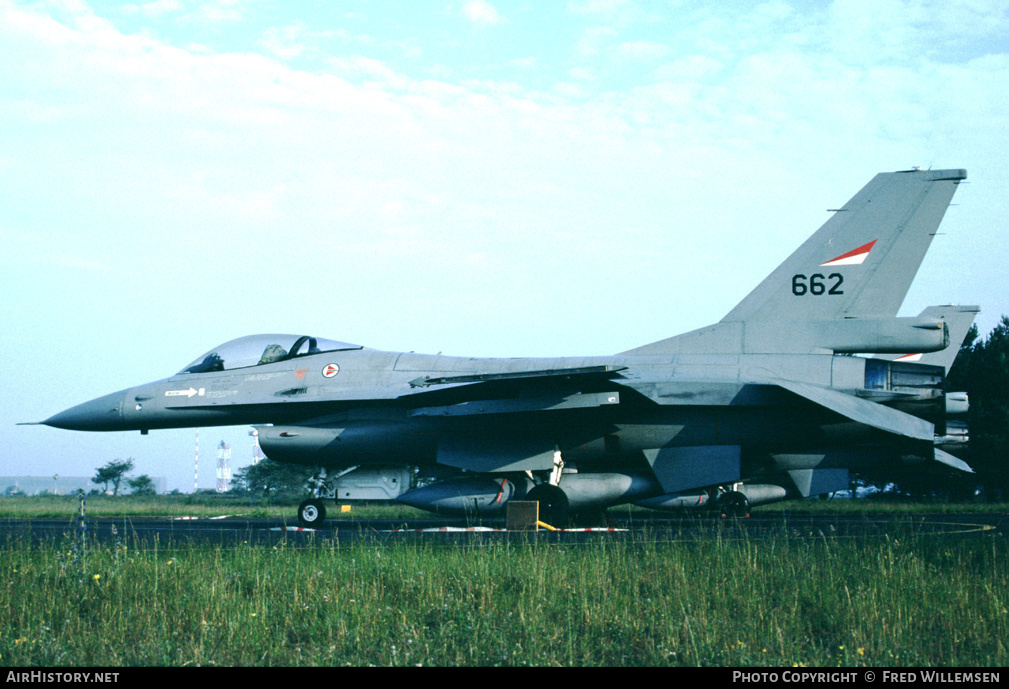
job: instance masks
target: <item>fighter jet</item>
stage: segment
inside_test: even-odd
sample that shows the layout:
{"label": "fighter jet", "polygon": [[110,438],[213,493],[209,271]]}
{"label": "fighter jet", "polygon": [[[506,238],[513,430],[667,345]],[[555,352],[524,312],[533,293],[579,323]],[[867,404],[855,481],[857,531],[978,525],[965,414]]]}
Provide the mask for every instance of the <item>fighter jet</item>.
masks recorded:
{"label": "fighter jet", "polygon": [[[614,355],[555,358],[474,358],[384,351],[314,336],[258,335],[232,340],[203,354],[171,377],[112,393],[60,412],[41,423],[57,428],[92,431],[120,431],[244,424],[257,425],[262,449],[271,460],[320,466],[317,486],[352,467],[395,464],[432,470],[440,480],[404,493],[402,501],[428,510],[452,514],[495,515],[514,499],[537,501],[547,522],[628,502],[661,510],[711,506],[728,514],[747,514],[751,505],[847,489],[850,471],[936,462],[970,471],[967,465],[935,448],[934,441],[945,414],[944,367],[865,355],[943,352],[951,343],[945,316],[927,311],[916,318],[896,315],[965,170],[915,170],[878,174],[718,323]],[[305,526],[319,526],[325,518],[325,504],[316,496],[301,504],[298,517]]]}

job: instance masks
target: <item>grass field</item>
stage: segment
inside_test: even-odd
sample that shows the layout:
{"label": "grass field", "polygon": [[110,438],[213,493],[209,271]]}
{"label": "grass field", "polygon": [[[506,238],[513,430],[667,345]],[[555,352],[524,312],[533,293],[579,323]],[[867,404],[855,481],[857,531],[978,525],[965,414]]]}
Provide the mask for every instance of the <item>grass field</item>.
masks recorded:
{"label": "grass field", "polygon": [[[262,498],[227,494],[221,495],[203,493],[195,495],[119,496],[86,495],[86,515],[95,517],[186,516],[219,516],[223,514],[240,515],[251,518],[284,518],[292,521],[296,519],[297,501],[280,503]],[[1009,511],[1009,503],[979,505],[968,502],[943,502],[928,504],[902,499],[879,499],[857,500],[839,499],[833,500],[786,501],[757,507],[753,513],[762,514],[782,512],[833,514],[891,513],[896,514],[918,513],[925,509],[932,513],[968,513],[980,510]],[[71,518],[79,513],[79,501],[76,495],[60,496],[0,497],[0,518]],[[404,518],[431,517],[429,513],[405,505],[354,503],[349,513],[341,513],[329,503],[328,519]],[[628,505],[611,508],[607,513],[617,518],[638,515],[655,516],[655,511]]]}
{"label": "grass field", "polygon": [[677,542],[645,538],[635,542],[600,540],[579,544],[479,541],[453,546],[411,543],[329,543],[315,547],[194,547],[165,551],[152,542],[80,548],[74,537],[33,548],[15,542],[0,546],[0,664],[7,666],[134,665],[461,665],[1006,666],[1009,662],[1009,573],[1006,541],[999,537],[927,537],[905,532],[898,519],[887,537],[861,540],[780,536],[749,540],[742,524],[730,539],[719,535]]}

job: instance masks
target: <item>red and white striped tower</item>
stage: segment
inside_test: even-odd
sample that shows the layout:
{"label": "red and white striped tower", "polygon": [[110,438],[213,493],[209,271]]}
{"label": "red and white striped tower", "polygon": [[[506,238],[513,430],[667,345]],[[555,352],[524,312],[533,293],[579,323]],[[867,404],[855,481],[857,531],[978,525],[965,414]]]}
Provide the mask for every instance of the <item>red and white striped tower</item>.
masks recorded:
{"label": "red and white striped tower", "polygon": [[257,463],[266,457],[262,450],[259,443],[258,430],[254,428],[249,431],[249,435],[254,438],[253,449],[253,465],[259,464]]}
{"label": "red and white striped tower", "polygon": [[231,446],[222,440],[218,446],[217,459],[217,479],[216,490],[219,494],[230,490],[231,478],[231,469],[230,465],[231,451]]}

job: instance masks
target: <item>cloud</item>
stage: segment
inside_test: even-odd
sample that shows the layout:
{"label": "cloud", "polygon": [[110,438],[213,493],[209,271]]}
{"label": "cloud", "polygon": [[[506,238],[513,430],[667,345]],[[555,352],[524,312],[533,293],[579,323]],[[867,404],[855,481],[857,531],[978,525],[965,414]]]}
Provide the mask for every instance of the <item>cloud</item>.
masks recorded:
{"label": "cloud", "polygon": [[283,59],[295,58],[303,54],[307,48],[306,44],[301,40],[306,28],[302,21],[288,26],[268,28],[264,33],[260,44],[271,53]]}
{"label": "cloud", "polygon": [[632,5],[629,0],[570,0],[567,6],[569,12],[578,15],[589,15],[596,14],[611,15]]}
{"label": "cloud", "polygon": [[123,11],[128,14],[141,14],[150,17],[159,17],[174,12],[178,12],[183,9],[183,5],[177,0],[154,0],[154,1],[139,5],[135,4],[128,4],[123,6]]}
{"label": "cloud", "polygon": [[616,52],[623,57],[642,60],[655,60],[669,55],[671,51],[668,45],[653,41],[639,40],[641,41],[625,42],[616,46]]}
{"label": "cloud", "polygon": [[65,252],[58,252],[50,258],[55,264],[61,267],[96,272],[105,272],[111,269],[113,264],[107,255],[91,256],[79,254],[73,254]]}
{"label": "cloud", "polygon": [[243,4],[248,4],[248,0],[210,0],[198,4],[195,11],[188,15],[187,19],[195,21],[203,21],[215,23],[236,23],[241,21],[245,15]]}
{"label": "cloud", "polygon": [[[294,69],[284,61],[307,52],[314,27],[293,23],[263,33],[263,53],[191,51],[144,34],[126,34],[85,9],[58,19],[42,10],[0,4],[0,50],[14,94],[0,104],[5,130],[3,179],[11,190],[5,222],[16,232],[39,233],[56,242],[83,228],[115,251],[116,264],[143,265],[151,284],[172,285],[172,299],[199,303],[210,292],[245,299],[221,274],[220,257],[249,274],[313,275],[329,292],[358,295],[345,317],[374,328],[374,298],[401,284],[400,314],[423,313],[425,299],[467,284],[467,299],[500,305],[500,322],[521,331],[522,319],[539,318],[543,293],[562,293],[587,273],[604,277],[586,288],[585,303],[612,304],[615,284],[640,283],[644,296],[607,335],[615,351],[637,343],[618,340],[636,320],[646,324],[669,294],[690,293],[688,257],[720,255],[726,276],[708,302],[681,301],[665,322],[697,327],[760,276],[749,273],[780,261],[781,246],[807,231],[810,218],[857,189],[872,172],[917,164],[962,165],[1007,147],[998,88],[1009,80],[1005,54],[957,62],[937,53],[867,66],[826,45],[802,49],[816,31],[784,11],[764,12],[789,32],[743,49],[744,34],[734,23],[706,35],[717,47],[702,49],[699,24],[662,44],[595,26],[566,47],[609,56],[619,49],[648,61],[633,86],[613,81],[601,60],[574,61],[554,72],[538,57],[508,75],[512,80],[421,78],[355,40],[353,51],[319,60],[320,70]],[[291,295],[286,285],[265,298],[264,308],[279,313]],[[758,218],[773,218],[775,241],[750,230]],[[500,286],[518,274],[531,277],[504,298]],[[719,248],[716,239],[728,235],[745,262]],[[526,70],[543,78],[537,89],[523,78]],[[179,280],[179,256],[185,256],[187,280]]]}
{"label": "cloud", "polygon": [[611,39],[617,35],[617,31],[609,27],[592,27],[585,30],[580,38],[576,43],[574,47],[574,51],[575,55],[582,58],[595,56],[600,54],[603,46]]}
{"label": "cloud", "polygon": [[395,90],[406,90],[412,82],[404,76],[398,73],[384,61],[358,56],[329,58],[328,63],[336,74],[356,83],[365,83]]}
{"label": "cloud", "polygon": [[723,68],[723,63],[719,60],[706,55],[694,55],[684,56],[673,61],[665,63],[658,68],[654,74],[659,81],[690,82],[696,82],[700,81],[709,82],[713,80]]}
{"label": "cloud", "polygon": [[479,24],[496,24],[501,22],[502,18],[494,6],[485,0],[471,0],[463,5],[462,10],[463,15],[472,22]]}

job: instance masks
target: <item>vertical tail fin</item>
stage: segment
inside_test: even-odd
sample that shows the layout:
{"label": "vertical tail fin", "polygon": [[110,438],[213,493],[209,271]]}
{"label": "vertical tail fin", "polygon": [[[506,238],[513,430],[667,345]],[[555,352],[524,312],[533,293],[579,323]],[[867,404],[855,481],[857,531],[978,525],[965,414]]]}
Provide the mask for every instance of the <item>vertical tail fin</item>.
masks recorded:
{"label": "vertical tail fin", "polygon": [[724,317],[722,321],[827,319],[849,317],[890,317],[896,315],[929,247],[959,182],[966,178],[966,170],[913,171],[878,174],[767,278]]}
{"label": "vertical tail fin", "polygon": [[871,180],[717,324],[630,350],[623,354],[652,355],[692,352],[740,352],[749,330],[773,331],[768,324],[780,324],[780,332],[788,332],[790,323],[859,318],[891,318],[896,316],[959,183],[967,177],[964,169],[880,173]]}

